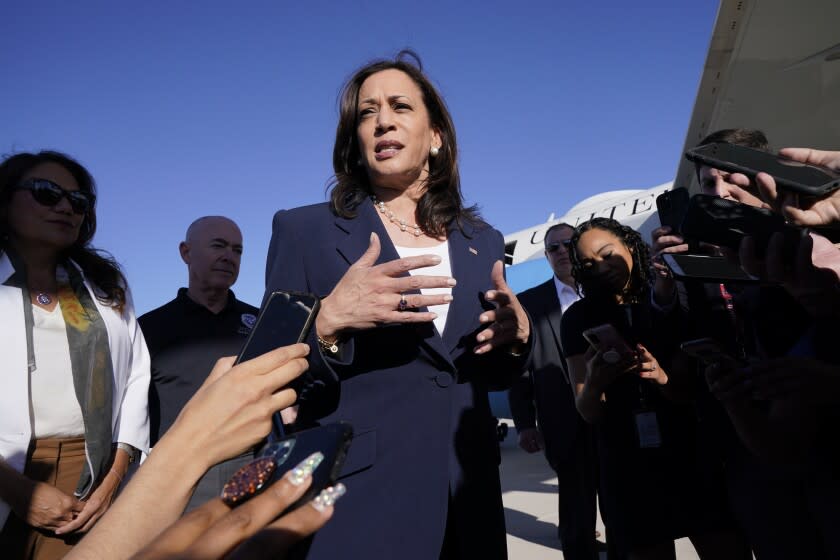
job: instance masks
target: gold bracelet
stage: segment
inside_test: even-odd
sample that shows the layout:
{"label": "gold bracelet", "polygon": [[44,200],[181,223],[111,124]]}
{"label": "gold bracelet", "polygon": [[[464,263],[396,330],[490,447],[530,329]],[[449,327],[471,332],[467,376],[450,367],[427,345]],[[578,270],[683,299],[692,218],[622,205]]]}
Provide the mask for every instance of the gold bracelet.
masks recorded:
{"label": "gold bracelet", "polygon": [[338,353],[339,350],[338,345],[338,339],[332,342],[330,342],[324,339],[319,335],[316,334],[316,338],[322,350],[329,353],[334,355]]}

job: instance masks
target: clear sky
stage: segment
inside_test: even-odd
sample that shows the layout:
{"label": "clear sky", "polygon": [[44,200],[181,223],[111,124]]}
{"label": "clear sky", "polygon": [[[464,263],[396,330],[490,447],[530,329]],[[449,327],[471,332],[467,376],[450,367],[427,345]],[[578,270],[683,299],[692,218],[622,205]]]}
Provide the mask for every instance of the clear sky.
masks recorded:
{"label": "clear sky", "polygon": [[[674,178],[711,34],[718,3],[656,0],[637,2],[498,1],[408,2],[337,1],[194,2],[14,1],[5,3],[0,24],[0,153],[50,148],[70,153],[89,168],[99,185],[97,246],[112,252],[125,268],[140,313],[167,302],[186,281],[186,270],[176,250],[188,224],[199,215],[224,214],[238,222],[244,233],[245,251],[239,281],[234,288],[240,298],[258,305],[263,292],[265,257],[274,211],[325,200],[337,114],[336,97],[343,80],[363,63],[410,46],[420,54],[426,70],[445,96],[455,121],[461,155],[462,186],[467,202],[480,204],[485,218],[505,234],[531,226],[597,192],[622,188],[649,188]],[[516,288],[525,288],[524,275],[515,270],[509,272]]]}

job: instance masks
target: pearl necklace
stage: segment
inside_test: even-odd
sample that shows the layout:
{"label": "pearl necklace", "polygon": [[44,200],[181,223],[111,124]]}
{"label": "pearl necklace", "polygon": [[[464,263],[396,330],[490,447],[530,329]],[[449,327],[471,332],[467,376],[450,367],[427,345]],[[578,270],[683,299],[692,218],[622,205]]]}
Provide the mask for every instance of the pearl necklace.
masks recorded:
{"label": "pearl necklace", "polygon": [[405,220],[397,217],[387,206],[384,201],[379,201],[375,195],[371,195],[371,199],[376,208],[378,208],[379,212],[386,216],[390,222],[399,226],[401,231],[411,233],[416,237],[419,237],[424,233],[418,224],[410,224]]}

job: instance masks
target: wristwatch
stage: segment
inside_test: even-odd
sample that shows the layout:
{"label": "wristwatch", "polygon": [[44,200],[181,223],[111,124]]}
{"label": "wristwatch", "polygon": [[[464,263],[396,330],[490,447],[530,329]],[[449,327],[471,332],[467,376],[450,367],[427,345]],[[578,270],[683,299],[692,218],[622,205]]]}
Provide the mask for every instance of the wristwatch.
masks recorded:
{"label": "wristwatch", "polygon": [[129,456],[129,463],[139,462],[140,456],[140,450],[128,444],[121,442],[117,442],[116,448],[124,450]]}

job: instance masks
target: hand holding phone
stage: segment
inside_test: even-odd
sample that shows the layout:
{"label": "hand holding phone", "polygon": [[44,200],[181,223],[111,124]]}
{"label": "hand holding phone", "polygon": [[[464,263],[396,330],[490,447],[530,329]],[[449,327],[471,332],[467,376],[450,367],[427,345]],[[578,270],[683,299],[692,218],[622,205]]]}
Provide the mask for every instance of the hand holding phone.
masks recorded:
{"label": "hand holding phone", "polygon": [[799,161],[765,151],[728,143],[722,142],[708,144],[694,148],[686,152],[685,158],[699,165],[703,165],[728,172],[741,173],[754,180],[758,172],[764,172],[773,177],[776,183],[780,188],[811,196],[822,197],[840,188],[840,172],[823,166]]}
{"label": "hand holding phone", "polygon": [[[257,455],[255,461],[242,469],[226,484],[221,497],[230,506],[238,505],[258,494],[292,469],[303,464],[312,478],[312,483],[305,493],[286,509],[291,510],[310,501],[325,488],[334,484],[338,478],[353,437],[353,426],[346,422],[335,422],[318,427],[300,431],[282,439],[265,445]],[[265,460],[268,465],[254,470],[253,465],[259,465]]]}
{"label": "hand holding phone", "polygon": [[[321,301],[313,294],[289,291],[275,291],[270,296],[260,312],[255,325],[236,360],[237,364],[251,359],[280,347],[305,341],[317,315]],[[299,393],[312,379],[310,373],[305,373],[289,385]]]}

